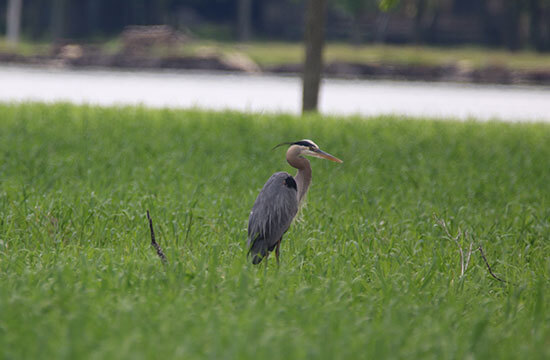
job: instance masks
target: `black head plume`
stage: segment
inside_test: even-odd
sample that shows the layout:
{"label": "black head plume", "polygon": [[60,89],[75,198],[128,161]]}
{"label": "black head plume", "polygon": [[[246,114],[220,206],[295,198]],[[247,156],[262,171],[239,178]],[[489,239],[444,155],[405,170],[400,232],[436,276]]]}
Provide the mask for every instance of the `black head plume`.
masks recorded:
{"label": "black head plume", "polygon": [[308,140],[301,140],[296,142],[295,142],[292,144],[297,145],[304,146],[309,148],[314,147],[314,148],[317,147],[315,144]]}
{"label": "black head plume", "polygon": [[297,145],[304,146],[309,148],[313,147],[317,147],[313,143],[307,140],[299,140],[301,141],[291,142],[284,142],[279,144],[272,148],[272,150],[284,145]]}

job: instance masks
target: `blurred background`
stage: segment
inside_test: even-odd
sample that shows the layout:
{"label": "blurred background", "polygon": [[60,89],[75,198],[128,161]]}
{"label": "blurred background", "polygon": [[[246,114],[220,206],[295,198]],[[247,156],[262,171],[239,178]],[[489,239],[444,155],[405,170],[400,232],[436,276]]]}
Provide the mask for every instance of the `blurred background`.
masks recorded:
{"label": "blurred background", "polygon": [[[102,41],[116,37],[129,25],[152,25],[165,24],[178,31],[199,38],[232,41],[264,40],[299,41],[303,38],[304,10],[304,1],[293,0],[58,0],[5,0],[0,3],[0,26],[6,30],[8,15],[8,3],[22,7],[20,14],[15,10],[11,16],[20,16],[20,33],[24,40],[45,42],[66,40],[91,41]],[[516,50],[529,48],[541,52],[550,50],[550,2],[546,0],[403,0],[386,9],[380,7],[380,2],[376,0],[332,0],[328,2],[326,32],[326,39],[356,44],[371,43],[448,45],[471,44]]]}
{"label": "blurred background", "polygon": [[[409,81],[503,85],[538,85],[538,95],[547,99],[547,88],[550,84],[550,0],[241,0],[1,0],[0,9],[0,65],[35,65],[69,69],[80,68],[198,70],[215,73],[220,71],[245,74],[288,75],[308,79],[303,74],[312,71],[313,93],[318,94],[319,77],[343,79]],[[307,43],[316,40],[309,64],[304,65]],[[311,25],[318,36],[307,38],[305,29]],[[308,13],[312,13],[322,20],[308,24]],[[442,101],[460,97],[455,94],[443,97]],[[351,105],[350,112],[366,113]],[[248,97],[245,102],[253,105],[256,101]],[[284,108],[285,99],[275,109]],[[208,81],[194,79],[203,85]],[[203,98],[194,102],[201,106]],[[381,110],[393,112],[393,107]]]}

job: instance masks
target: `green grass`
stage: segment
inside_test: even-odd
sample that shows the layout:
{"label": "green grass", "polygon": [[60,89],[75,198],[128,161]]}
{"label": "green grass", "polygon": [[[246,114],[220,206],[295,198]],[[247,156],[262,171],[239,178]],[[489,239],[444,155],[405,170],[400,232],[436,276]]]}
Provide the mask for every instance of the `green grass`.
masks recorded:
{"label": "green grass", "polygon": [[[370,64],[414,65],[437,66],[456,65],[466,68],[483,68],[489,66],[503,66],[511,69],[522,70],[533,70],[537,69],[546,70],[550,68],[550,55],[528,50],[513,52],[501,49],[495,49],[472,46],[442,47],[406,45],[387,45],[371,44],[356,46],[345,43],[327,43],[324,54],[326,62],[343,61]],[[196,40],[180,46],[160,47],[151,50],[149,54],[166,55],[185,55],[216,54],[227,56],[235,52],[245,54],[261,66],[270,66],[302,62],[304,54],[303,44],[299,43],[264,41],[256,41],[243,44],[227,41]],[[44,43],[23,42],[16,48],[11,47],[0,37],[0,52],[15,52],[25,55],[39,54],[44,55],[49,52],[49,46]],[[107,41],[102,41],[97,44],[106,54],[113,54],[122,51],[122,41],[118,38],[114,38]]]}
{"label": "green grass", "polygon": [[[541,359],[550,357],[550,287],[550,129],[549,125],[404,120],[392,117],[363,119],[184,111],[26,104],[0,106],[0,358],[111,359],[327,358]],[[342,165],[313,158],[314,179],[304,209],[283,240],[281,266],[253,267],[246,259],[246,226],[249,211],[261,186],[274,171],[291,170],[284,160],[284,149],[270,150],[276,143],[310,137],[326,150],[344,160]],[[459,227],[469,232],[484,248],[495,272],[509,281],[506,285],[491,278],[476,252],[464,277],[460,277],[458,249],[434,223],[433,213],[448,221],[453,232]],[[159,240],[170,261],[164,268],[150,246],[145,210],[150,208]]]}
{"label": "green grass", "polygon": [[51,51],[51,45],[47,43],[39,42],[34,42],[22,41],[15,45],[8,43],[4,37],[0,37],[0,53],[14,53],[25,56],[42,55],[48,55]]}
{"label": "green grass", "polygon": [[[550,65],[550,55],[537,53],[532,51],[511,52],[506,50],[477,47],[472,46],[444,47],[404,45],[386,45],[372,44],[357,46],[344,43],[327,43],[324,54],[326,62],[343,61],[371,64],[415,65],[438,66],[457,64],[463,67],[480,68],[488,66],[503,66],[519,70],[548,69]],[[303,45],[298,43],[273,43],[257,42],[242,46],[228,45],[221,43],[213,43],[213,47],[228,51],[236,48],[248,55],[260,65],[275,65],[287,63],[298,63],[303,61]]]}

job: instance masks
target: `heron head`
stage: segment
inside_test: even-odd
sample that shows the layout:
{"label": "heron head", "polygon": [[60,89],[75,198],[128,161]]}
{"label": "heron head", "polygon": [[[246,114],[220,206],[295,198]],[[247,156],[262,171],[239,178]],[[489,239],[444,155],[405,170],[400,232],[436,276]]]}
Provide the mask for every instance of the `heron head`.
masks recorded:
{"label": "heron head", "polygon": [[332,161],[342,163],[343,161],[330,154],[327,153],[321,150],[318,145],[311,140],[307,139],[304,139],[299,141],[290,143],[283,143],[276,146],[277,147],[284,145],[290,145],[289,151],[292,149],[298,152],[297,156],[301,156],[305,155],[315,157]]}

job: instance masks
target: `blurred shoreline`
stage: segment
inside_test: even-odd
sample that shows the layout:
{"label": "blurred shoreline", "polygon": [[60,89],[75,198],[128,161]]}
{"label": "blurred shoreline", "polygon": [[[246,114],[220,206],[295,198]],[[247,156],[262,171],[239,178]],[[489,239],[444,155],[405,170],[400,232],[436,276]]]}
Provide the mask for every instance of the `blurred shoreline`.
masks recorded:
{"label": "blurred shoreline", "polygon": [[[197,70],[215,72],[261,73],[269,75],[294,76],[301,74],[303,64],[291,62],[273,65],[259,65],[243,54],[237,53],[231,57],[215,53],[191,55],[152,55],[145,53],[122,52],[109,54],[90,46],[71,44],[60,47],[48,54],[24,54],[6,51],[0,52],[0,65],[31,65],[52,68],[79,69],[88,69],[101,68],[119,70]],[[385,80],[413,81],[513,85],[550,85],[550,69],[512,69],[504,65],[489,65],[478,68],[473,68],[459,62],[445,65],[368,63],[348,61],[328,61],[324,68],[324,76],[328,78],[366,80],[370,79]]]}

